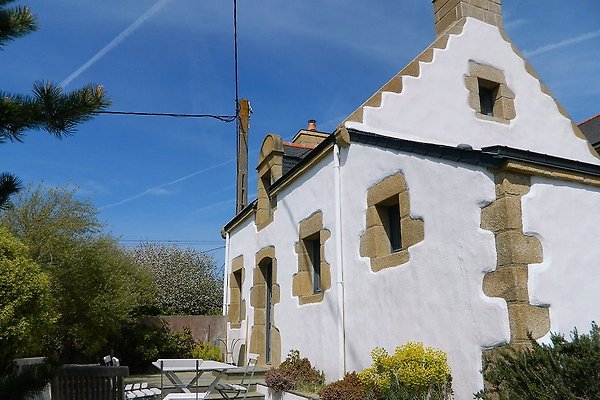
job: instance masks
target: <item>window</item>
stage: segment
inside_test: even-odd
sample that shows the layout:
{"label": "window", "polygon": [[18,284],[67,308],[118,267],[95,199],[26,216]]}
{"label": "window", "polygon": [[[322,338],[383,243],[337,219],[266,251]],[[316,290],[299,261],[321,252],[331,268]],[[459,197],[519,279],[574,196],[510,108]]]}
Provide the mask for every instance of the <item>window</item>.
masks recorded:
{"label": "window", "polygon": [[292,295],[299,298],[299,305],[321,302],[324,298],[326,291],[331,288],[331,269],[325,257],[325,244],[331,235],[330,231],[323,227],[323,215],[321,211],[317,211],[305,219],[299,222],[298,227],[299,235],[298,240],[295,244],[295,248],[298,258],[298,271],[293,275],[292,282]]}
{"label": "window", "polygon": [[484,115],[493,116],[495,115],[494,111],[494,107],[499,86],[499,84],[481,79],[478,79],[479,85],[480,113]]}
{"label": "window", "polygon": [[321,250],[319,233],[308,238],[304,239],[304,243],[307,250],[308,256],[310,261],[310,265],[312,273],[312,280],[313,294],[317,294],[321,292],[321,256],[320,252]]}
{"label": "window", "polygon": [[391,252],[400,251],[402,247],[401,240],[400,217],[400,212],[399,203],[397,203],[387,207],[387,214],[386,229],[390,243],[390,248]]}
{"label": "window", "polygon": [[264,140],[259,153],[259,162],[257,168],[258,175],[257,186],[257,204],[255,214],[255,223],[258,231],[268,226],[273,221],[274,215],[274,211],[277,206],[277,199],[276,195],[267,189],[282,176],[282,172],[283,156],[284,152],[281,137],[274,134],[269,134]]}
{"label": "window", "polygon": [[516,112],[514,103],[515,93],[509,88],[503,71],[488,65],[480,64],[471,60],[469,63],[469,74],[465,75],[465,84],[469,92],[469,105],[475,112],[476,117],[484,120],[498,122],[507,124],[516,117]]}
{"label": "window", "polygon": [[409,248],[414,245],[424,240],[424,223],[422,219],[411,217],[410,212],[410,202],[408,188],[403,174],[399,172],[385,178],[367,190],[366,230],[361,237],[359,254],[370,259],[371,269],[376,272],[382,269],[401,265],[409,261]]}
{"label": "window", "polygon": [[401,231],[401,225],[399,196],[395,195],[377,204],[376,205],[376,209],[379,216],[379,219],[385,231],[386,239],[389,244],[389,253],[399,252],[402,248]]}
{"label": "window", "polygon": [[[241,311],[241,304],[242,300],[241,296],[242,286],[242,270],[238,270],[238,271],[233,272],[233,283],[235,287],[235,290],[238,294],[236,301],[237,305]],[[241,321],[240,316],[238,313],[238,317],[236,322],[240,322]],[[233,298],[232,301],[234,300]]]}
{"label": "window", "polygon": [[268,209],[269,213],[271,213],[273,208],[272,199],[271,195],[270,197],[268,191],[268,190],[271,184],[271,175],[270,173],[266,173],[265,175],[260,178],[262,184],[262,188],[263,188],[266,194],[268,201],[267,206],[268,204]]}
{"label": "window", "polygon": [[228,320],[232,329],[240,329],[242,320],[245,320],[246,314],[245,300],[243,298],[242,291],[244,280],[244,275],[243,256],[241,255],[231,260],[231,272],[229,276],[229,289],[230,291],[228,313]]}

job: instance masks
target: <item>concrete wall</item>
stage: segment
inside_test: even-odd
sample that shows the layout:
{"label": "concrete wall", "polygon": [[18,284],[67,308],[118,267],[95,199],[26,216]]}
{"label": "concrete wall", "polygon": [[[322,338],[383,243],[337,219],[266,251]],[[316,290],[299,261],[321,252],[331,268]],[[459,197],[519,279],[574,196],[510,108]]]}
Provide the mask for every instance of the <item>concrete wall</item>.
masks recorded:
{"label": "concrete wall", "polygon": [[600,249],[597,232],[600,228],[600,189],[573,183],[552,181],[544,178],[533,178],[531,191],[522,198],[524,230],[537,237],[541,242],[543,251],[543,263],[529,266],[529,295],[531,304],[548,305],[550,308],[551,332],[558,332],[568,335],[575,327],[581,332],[589,332],[591,321],[600,321],[600,292],[597,287],[600,280]]}
{"label": "concrete wall", "polygon": [[176,315],[168,316],[150,317],[149,319],[155,322],[157,322],[161,320],[166,322],[171,332],[183,332],[186,327],[190,329],[193,337],[196,342],[207,342],[205,341],[215,342],[226,337],[226,317],[217,315],[213,316],[194,315],[190,316]]}
{"label": "concrete wall", "polygon": [[[494,177],[486,170],[354,144],[348,148],[342,150],[342,186],[343,260],[345,280],[346,350],[347,370],[361,370],[371,365],[370,352],[374,347],[382,346],[390,350],[409,341],[422,341],[425,345],[440,348],[448,353],[458,398],[467,398],[482,387],[481,368],[481,349],[509,341],[510,337],[506,305],[502,299],[493,299],[483,295],[482,282],[485,273],[494,270],[496,262],[494,233],[480,229],[482,207],[494,200]],[[273,244],[277,261],[277,281],[281,289],[281,301],[275,307],[274,325],[280,330],[282,358],[291,349],[297,349],[318,368],[324,370],[328,381],[340,379],[338,371],[340,357],[338,353],[336,285],[326,292],[322,303],[299,305],[298,298],[291,295],[292,279],[298,263],[294,245],[298,238],[298,222],[320,209],[323,213],[323,226],[332,232],[332,236],[325,244],[325,255],[331,266],[332,282],[336,281],[335,215],[333,205],[333,168],[329,157],[281,193],[272,224],[258,233],[250,219],[231,233],[230,258],[243,255],[247,276],[243,289],[244,297],[248,300],[256,251]],[[424,219],[425,240],[409,248],[410,259],[408,263],[376,272],[371,271],[368,258],[359,256],[360,238],[366,227],[367,191],[372,185],[397,172],[403,172],[410,192],[411,216]],[[251,331],[243,323],[241,329],[229,329],[229,339],[242,338]],[[249,306],[247,322],[252,326],[254,314]]]}
{"label": "concrete wall", "polygon": [[[464,165],[352,144],[347,152],[342,171],[344,273],[346,306],[347,370],[361,370],[371,364],[370,351],[377,346],[393,351],[395,347],[410,341],[417,341],[443,350],[448,354],[457,399],[472,398],[473,393],[483,387],[481,373],[481,350],[510,340],[506,303],[501,299],[486,297],[481,289],[484,274],[495,269],[496,263],[495,239],[492,233],[481,229],[481,208],[495,198],[493,176],[485,170]],[[409,249],[410,257],[409,263],[372,273],[368,258],[360,257],[358,249],[361,234],[365,231],[366,191],[373,184],[399,171],[404,173],[410,197],[411,217],[424,219],[425,239]]]}
{"label": "concrete wall", "polygon": [[[252,273],[256,263],[255,256],[260,249],[269,246],[275,246],[275,257],[277,261],[277,283],[280,287],[280,301],[274,307],[274,327],[279,330],[281,338],[281,354],[283,359],[291,349],[298,349],[331,378],[337,376],[338,361],[337,344],[337,329],[335,321],[336,300],[335,287],[326,291],[322,302],[300,305],[298,297],[292,296],[292,277],[298,270],[298,256],[295,250],[295,243],[299,240],[298,223],[320,209],[323,214],[323,227],[333,232],[335,217],[332,189],[333,185],[333,177],[332,156],[327,156],[314,167],[278,194],[278,202],[272,223],[257,232],[252,216],[231,232],[231,242],[229,250],[230,260],[243,254],[246,276],[242,290],[242,298],[246,300],[247,309],[246,316],[239,329],[228,329],[229,346],[233,345],[233,341],[243,342],[248,335],[247,343],[250,344],[250,335],[254,321],[254,313],[251,307],[250,290],[253,285]],[[325,258],[332,266],[335,260],[335,245],[332,237],[325,242]],[[335,268],[332,267],[331,278],[335,283]]]}

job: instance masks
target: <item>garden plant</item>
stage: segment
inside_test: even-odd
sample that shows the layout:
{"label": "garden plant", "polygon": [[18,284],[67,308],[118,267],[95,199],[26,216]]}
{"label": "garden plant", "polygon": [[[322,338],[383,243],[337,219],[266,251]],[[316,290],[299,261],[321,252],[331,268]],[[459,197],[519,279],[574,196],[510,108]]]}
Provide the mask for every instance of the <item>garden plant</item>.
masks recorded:
{"label": "garden plant", "polygon": [[299,350],[291,350],[288,354],[286,359],[279,366],[266,372],[265,381],[268,386],[276,391],[288,391],[293,390],[310,393],[316,393],[324,386],[324,376],[323,372],[319,371],[312,366],[308,358],[301,358]]}
{"label": "garden plant", "polygon": [[549,345],[545,343],[540,344],[530,337],[529,347],[508,346],[485,355],[483,373],[487,386],[484,390],[476,394],[476,398],[488,400],[494,399],[503,400],[507,399],[516,400],[585,400],[600,399],[600,328],[592,321],[591,331],[587,334],[579,334],[576,329],[571,333],[570,342],[563,335],[551,334]]}
{"label": "garden plant", "polygon": [[359,379],[367,389],[370,398],[382,400],[444,400],[452,398],[451,379],[450,368],[447,363],[447,355],[442,351],[427,347],[420,343],[409,342],[403,346],[396,348],[394,354],[390,355],[383,348],[375,348],[371,353],[373,361],[371,367],[359,373]]}

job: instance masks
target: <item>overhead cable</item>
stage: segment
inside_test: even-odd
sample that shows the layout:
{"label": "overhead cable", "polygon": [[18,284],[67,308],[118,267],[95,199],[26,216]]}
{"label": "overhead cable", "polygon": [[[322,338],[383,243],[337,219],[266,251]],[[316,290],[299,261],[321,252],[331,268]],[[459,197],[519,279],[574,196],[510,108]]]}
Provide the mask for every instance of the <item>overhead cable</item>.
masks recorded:
{"label": "overhead cable", "polygon": [[164,113],[142,112],[116,111],[98,111],[97,114],[122,115],[147,116],[167,117],[188,118],[211,118],[219,120],[228,123],[233,122],[237,119],[237,115],[224,115],[202,114],[193,114],[171,113]]}

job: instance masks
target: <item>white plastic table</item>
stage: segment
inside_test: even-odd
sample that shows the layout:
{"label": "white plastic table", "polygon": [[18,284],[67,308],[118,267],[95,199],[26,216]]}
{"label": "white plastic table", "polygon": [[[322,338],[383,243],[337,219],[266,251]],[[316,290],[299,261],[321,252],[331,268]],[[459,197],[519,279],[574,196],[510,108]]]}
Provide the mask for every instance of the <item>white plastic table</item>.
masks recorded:
{"label": "white plastic table", "polygon": [[[185,393],[191,393],[189,387],[193,386],[204,372],[209,371],[213,371],[218,372],[206,391],[205,397],[212,392],[227,370],[234,367],[232,365],[212,360],[190,359],[159,359],[152,364],[165,374],[175,387]],[[181,378],[178,374],[183,372],[197,372],[192,380],[186,383]]]}

